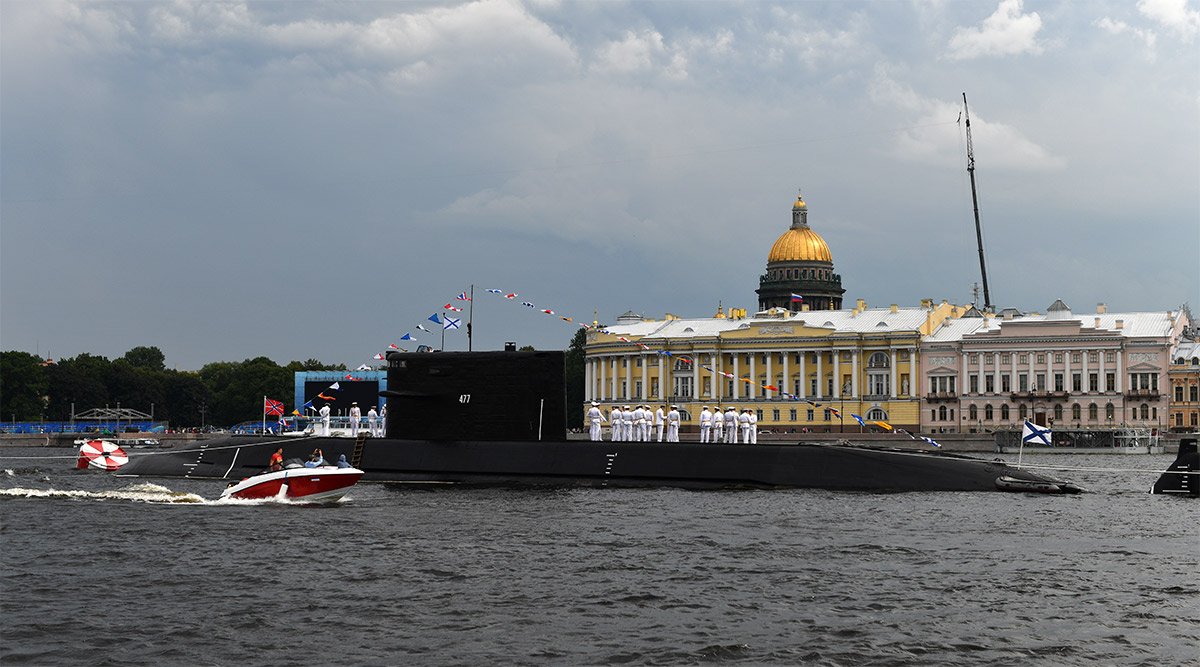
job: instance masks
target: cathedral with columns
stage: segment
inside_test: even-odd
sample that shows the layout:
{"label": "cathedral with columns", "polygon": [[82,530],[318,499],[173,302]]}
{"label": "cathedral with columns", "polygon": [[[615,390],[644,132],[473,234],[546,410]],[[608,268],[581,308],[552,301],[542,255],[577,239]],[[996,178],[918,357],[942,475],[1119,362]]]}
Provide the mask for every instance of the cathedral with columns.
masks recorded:
{"label": "cathedral with columns", "polygon": [[[1119,424],[1166,428],[1169,411],[1166,393],[1170,353],[1188,324],[1188,312],[1106,314],[1091,321],[1056,302],[1043,314],[1005,310],[998,314],[982,313],[975,308],[925,299],[917,307],[869,307],[863,299],[844,309],[841,276],[835,272],[830,247],[809,225],[807,203],[798,196],[791,208],[791,224],[771,246],[757,292],[758,311],[747,316],[743,309],[719,309],[712,317],[650,319],[629,311],[612,324],[588,330],[585,356],[585,409],[594,401],[607,409],[629,405],[678,405],[686,432],[694,431],[703,406],[754,410],[760,431],[777,433],[859,433],[864,429],[852,415],[912,432],[978,432],[1018,428],[1023,418],[1089,427]],[[1008,339],[1008,331],[1021,331],[1019,339]]]}

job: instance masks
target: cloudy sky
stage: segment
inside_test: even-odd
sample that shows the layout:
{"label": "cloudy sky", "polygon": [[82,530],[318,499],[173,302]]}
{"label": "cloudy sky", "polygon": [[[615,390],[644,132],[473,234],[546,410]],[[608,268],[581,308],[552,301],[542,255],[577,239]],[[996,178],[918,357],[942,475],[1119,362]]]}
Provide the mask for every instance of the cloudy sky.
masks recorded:
{"label": "cloudy sky", "polygon": [[[916,305],[922,297],[969,303],[979,275],[960,117],[962,92],[968,93],[992,298],[999,305],[1039,311],[1060,297],[1076,310],[1159,310],[1200,303],[1200,7],[1197,0],[1068,3],[1013,0],[897,2],[587,2],[89,3],[4,0],[0,13],[0,347],[62,357],[88,352],[114,357],[137,345],[158,345],[177,369],[258,356],[362,364],[472,284],[476,285],[476,349],[493,349],[507,340],[549,349],[566,347],[573,326],[483,291],[496,288],[571,317],[609,321],[624,311],[706,317],[722,304],[751,308],[769,247],[788,225],[797,188],[805,193],[812,227],[828,241],[849,302]],[[465,350],[465,336],[451,332],[446,347]]]}

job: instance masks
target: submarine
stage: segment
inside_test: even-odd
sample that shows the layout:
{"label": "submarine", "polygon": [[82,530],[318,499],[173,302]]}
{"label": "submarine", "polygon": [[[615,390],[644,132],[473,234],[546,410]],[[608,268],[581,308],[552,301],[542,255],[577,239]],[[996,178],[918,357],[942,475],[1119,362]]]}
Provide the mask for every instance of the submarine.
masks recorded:
{"label": "submarine", "polygon": [[878,492],[947,491],[1015,491],[1068,494],[1083,490],[1074,484],[991,460],[940,452],[842,442],[774,442],[767,444],[616,442],[567,439],[563,351],[494,351],[486,352],[391,352],[386,356],[388,409],[384,437],[232,436],[192,443],[135,457],[116,474],[127,476],[238,479],[260,472],[278,447],[289,457],[305,458],[318,447],[330,461],[344,453],[353,466],[364,471],[363,481],[426,484],[622,487],[739,488],[801,488]]}
{"label": "submarine", "polygon": [[1181,497],[1200,498],[1200,454],[1197,438],[1186,438],[1181,440],[1176,459],[1152,486],[1151,493],[1155,494],[1176,495]]}

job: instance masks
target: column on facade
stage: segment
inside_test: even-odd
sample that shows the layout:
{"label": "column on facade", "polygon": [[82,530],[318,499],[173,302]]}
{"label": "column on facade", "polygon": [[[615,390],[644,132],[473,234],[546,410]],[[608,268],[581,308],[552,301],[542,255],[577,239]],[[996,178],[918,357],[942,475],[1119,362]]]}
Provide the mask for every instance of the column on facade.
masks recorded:
{"label": "column on facade", "polygon": [[806,359],[807,351],[801,350],[799,353],[799,366],[798,371],[800,380],[799,387],[799,396],[802,398],[807,398],[808,394],[806,363]]}
{"label": "column on facade", "polygon": [[638,400],[645,402],[649,400],[649,390],[650,390],[648,369],[649,363],[649,358],[643,352],[638,358],[642,364],[642,390]]}
{"label": "column on facade", "polygon": [[1107,392],[1109,389],[1105,380],[1105,357],[1106,351],[1102,349],[1098,351],[1098,368],[1097,372],[1098,380],[1098,387],[1101,392]]}
{"label": "column on facade", "polygon": [[860,361],[863,351],[859,349],[851,350],[852,373],[851,374],[851,398],[857,400],[860,398],[861,394],[859,386],[860,366]]}
{"label": "column on facade", "polygon": [[[773,374],[773,360],[774,352],[768,352],[766,355],[766,374],[767,380],[764,384],[772,386],[775,385],[775,380]],[[773,398],[772,391],[768,389],[764,389],[764,398],[769,399]]]}
{"label": "column on facade", "polygon": [[1017,379],[1017,374],[1018,352],[1014,350],[1009,350],[1010,358],[1010,387],[1011,391],[1015,392],[1019,390],[1019,387]]}
{"label": "column on facade", "polygon": [[695,401],[699,400],[700,392],[700,355],[693,350],[692,359],[692,381],[693,379],[692,395],[691,399]]}
{"label": "column on facade", "polygon": [[986,384],[985,383],[985,360],[986,352],[981,351],[977,353],[978,355],[978,362],[977,385],[980,394],[985,393]]}
{"label": "column on facade", "polygon": [[718,351],[713,354],[713,375],[714,389],[713,394],[714,400],[721,401],[724,393],[723,384],[724,376],[721,374],[724,372],[723,361],[723,355]]}
{"label": "column on facade", "polygon": [[741,395],[741,384],[742,386],[740,371],[740,361],[739,356],[736,352],[731,354],[733,365],[733,373],[735,377],[733,383],[733,392],[732,396],[733,400],[739,400]]}
{"label": "column on facade", "polygon": [[659,354],[658,357],[658,392],[657,399],[661,402],[666,402],[667,390],[667,382],[665,370],[665,355]]}
{"label": "column on facade", "polygon": [[1115,387],[1113,387],[1113,392],[1122,393],[1123,379],[1122,375],[1123,371],[1123,350],[1118,348],[1115,352],[1115,370],[1114,375]]}
{"label": "column on facade", "polygon": [[831,398],[838,398],[843,396],[843,390],[840,367],[840,350],[835,350],[833,360],[833,393],[831,394]]}
{"label": "column on facade", "polygon": [[593,360],[589,360],[585,365],[585,394],[584,399],[586,403],[593,400],[594,391],[593,382]]}
{"label": "column on facade", "polygon": [[898,378],[898,350],[894,348],[889,348],[890,382],[890,388],[889,397],[893,399],[897,398],[899,389],[897,384]]}
{"label": "column on facade", "polygon": [[[1089,381],[1089,362],[1088,357],[1089,353],[1086,347],[1081,354],[1081,389],[1085,394],[1091,392]],[[1098,378],[1098,382],[1100,382],[1100,378]]]}
{"label": "column on facade", "polygon": [[598,394],[599,400],[604,401],[607,394],[605,385],[606,381],[605,365],[603,358],[597,358],[595,361],[598,372]]}
{"label": "column on facade", "polygon": [[1070,395],[1073,391],[1071,367],[1071,358],[1072,350],[1069,349],[1064,351],[1064,367],[1063,371],[1064,381],[1064,390]]}
{"label": "column on facade", "polygon": [[747,398],[752,400],[758,397],[757,385],[756,352],[747,352],[750,381],[747,385]]}
{"label": "column on facade", "polygon": [[814,397],[815,399],[819,399],[823,398],[823,351],[817,353],[816,384],[816,391]]}
{"label": "column on facade", "polygon": [[788,372],[787,363],[788,361],[787,357],[793,355],[789,351],[785,350],[781,353],[784,358],[784,384],[779,385],[779,390],[788,393],[792,393],[792,376],[790,372]]}
{"label": "column on facade", "polygon": [[611,359],[611,369],[612,373],[611,382],[611,399],[614,401],[618,400],[618,379],[619,375],[618,368],[618,357],[614,355]]}
{"label": "column on facade", "polygon": [[634,360],[630,354],[622,355],[623,366],[626,368],[625,377],[625,400],[631,400],[633,396],[633,376]]}
{"label": "column on facade", "polygon": [[993,370],[993,393],[1001,393],[1001,388],[1000,356],[999,352],[992,352]]}
{"label": "column on facade", "polygon": [[1036,350],[1030,349],[1028,353],[1028,368],[1030,387],[1031,392],[1040,389],[1036,384]]}
{"label": "column on facade", "polygon": [[970,374],[969,357],[967,352],[963,351],[961,354],[961,366],[962,370],[959,381],[962,385],[960,392],[960,394],[965,394],[969,393],[970,386],[969,381]]}

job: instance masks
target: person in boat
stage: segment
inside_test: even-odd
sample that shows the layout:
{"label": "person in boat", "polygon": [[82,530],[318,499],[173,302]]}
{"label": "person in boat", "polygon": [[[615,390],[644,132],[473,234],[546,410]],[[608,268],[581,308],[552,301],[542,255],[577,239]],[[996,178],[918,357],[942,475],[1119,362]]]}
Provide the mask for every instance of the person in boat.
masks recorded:
{"label": "person in boat", "polygon": [[347,460],[345,454],[340,454],[337,463],[337,468],[348,468],[352,467]]}
{"label": "person in boat", "polygon": [[281,470],[283,466],[283,448],[279,448],[269,457],[269,463],[268,470],[273,471]]}
{"label": "person in boat", "polygon": [[327,463],[323,456],[322,450],[318,448],[313,451],[309,461],[305,463],[305,467],[314,468],[326,465]]}

